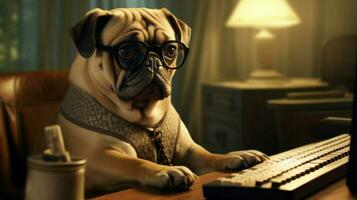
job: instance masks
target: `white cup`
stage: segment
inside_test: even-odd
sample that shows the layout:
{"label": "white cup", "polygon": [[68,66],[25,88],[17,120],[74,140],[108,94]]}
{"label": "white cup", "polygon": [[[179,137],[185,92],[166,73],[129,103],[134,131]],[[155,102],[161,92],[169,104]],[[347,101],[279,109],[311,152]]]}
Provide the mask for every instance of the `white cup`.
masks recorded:
{"label": "white cup", "polygon": [[44,161],[42,155],[38,155],[27,158],[28,167],[27,178],[25,194],[25,200],[84,200],[85,168],[86,160],[72,157],[72,161],[68,162],[58,161]]}

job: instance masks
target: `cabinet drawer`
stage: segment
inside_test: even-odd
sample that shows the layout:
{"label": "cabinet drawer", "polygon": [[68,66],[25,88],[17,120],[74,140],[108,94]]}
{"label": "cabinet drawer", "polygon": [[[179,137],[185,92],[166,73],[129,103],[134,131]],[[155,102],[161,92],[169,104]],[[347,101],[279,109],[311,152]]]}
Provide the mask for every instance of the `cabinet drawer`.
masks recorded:
{"label": "cabinet drawer", "polygon": [[239,132],[236,127],[222,123],[214,121],[208,121],[203,129],[204,130],[203,134],[205,147],[209,150],[215,153],[227,153],[230,151],[237,150],[241,148],[241,138]]}
{"label": "cabinet drawer", "polygon": [[211,111],[223,112],[229,114],[239,113],[239,99],[236,93],[231,92],[216,90],[207,88],[203,90],[203,98],[202,100],[204,109]]}

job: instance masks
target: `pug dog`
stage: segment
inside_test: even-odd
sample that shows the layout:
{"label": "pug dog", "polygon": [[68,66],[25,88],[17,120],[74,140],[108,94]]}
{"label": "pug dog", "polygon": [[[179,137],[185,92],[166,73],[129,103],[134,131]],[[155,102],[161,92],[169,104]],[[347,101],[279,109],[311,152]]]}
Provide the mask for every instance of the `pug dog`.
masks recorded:
{"label": "pug dog", "polygon": [[176,70],[182,66],[188,54],[191,31],[190,27],[166,9],[128,8],[119,8],[111,10],[104,10],[96,8],[86,13],[82,20],[73,27],[70,32],[79,54],[76,57],[72,65],[69,78],[71,85],[61,105],[58,122],[62,129],[65,142],[70,153],[87,159],[86,176],[86,188],[114,188],[118,185],[125,183],[173,189],[188,189],[199,175],[214,170],[237,170],[249,167],[268,159],[266,155],[256,150],[236,151],[224,155],[211,153],[193,141],[187,129],[171,103],[172,78]]}

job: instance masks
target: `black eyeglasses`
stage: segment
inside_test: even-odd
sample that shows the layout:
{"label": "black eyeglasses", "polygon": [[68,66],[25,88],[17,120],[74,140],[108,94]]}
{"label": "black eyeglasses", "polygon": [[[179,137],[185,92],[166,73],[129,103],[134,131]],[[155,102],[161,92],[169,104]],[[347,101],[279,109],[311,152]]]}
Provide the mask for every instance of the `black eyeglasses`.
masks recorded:
{"label": "black eyeglasses", "polygon": [[99,44],[96,46],[98,49],[110,52],[115,58],[120,67],[124,69],[133,70],[139,68],[143,64],[149,51],[152,51],[158,54],[161,58],[166,68],[172,69],[176,69],[180,68],[183,64],[189,52],[189,48],[184,44],[178,41],[169,41],[165,42],[160,46],[150,46],[146,43],[139,41],[128,41],[120,44],[116,46],[107,46]]}

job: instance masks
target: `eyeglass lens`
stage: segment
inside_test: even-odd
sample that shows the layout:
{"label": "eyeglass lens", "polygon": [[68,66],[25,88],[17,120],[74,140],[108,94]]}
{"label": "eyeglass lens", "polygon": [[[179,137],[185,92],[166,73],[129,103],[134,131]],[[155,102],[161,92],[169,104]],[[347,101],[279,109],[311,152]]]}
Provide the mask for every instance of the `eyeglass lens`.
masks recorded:
{"label": "eyeglass lens", "polygon": [[115,51],[116,55],[115,55],[120,66],[126,69],[133,69],[141,65],[144,60],[147,53],[147,48],[144,44],[135,42],[127,42],[122,44],[121,44],[117,50]]}

